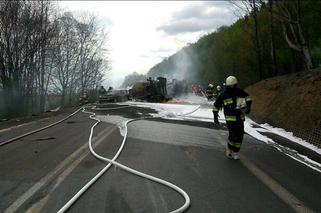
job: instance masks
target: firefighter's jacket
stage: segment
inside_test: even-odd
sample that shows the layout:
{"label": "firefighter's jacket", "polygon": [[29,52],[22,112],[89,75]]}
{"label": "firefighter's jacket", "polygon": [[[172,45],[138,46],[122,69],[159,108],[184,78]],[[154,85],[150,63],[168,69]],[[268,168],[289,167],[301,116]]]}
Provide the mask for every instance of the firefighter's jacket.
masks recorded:
{"label": "firefighter's jacket", "polygon": [[214,119],[217,119],[219,110],[223,107],[224,109],[225,120],[228,121],[244,121],[245,117],[241,107],[237,106],[238,99],[243,98],[245,99],[246,106],[247,110],[250,110],[252,101],[251,97],[243,90],[239,88],[234,88],[228,87],[222,91],[219,95],[214,103],[213,111],[214,115]]}
{"label": "firefighter's jacket", "polygon": [[212,87],[207,87],[207,88],[205,92],[207,96],[211,96],[211,98],[214,94],[214,88]]}
{"label": "firefighter's jacket", "polygon": [[216,90],[214,94],[214,97],[217,98],[222,91],[223,90]]}
{"label": "firefighter's jacket", "polygon": [[106,91],[104,88],[100,88],[98,92],[100,96],[101,95],[103,95],[107,92]]}

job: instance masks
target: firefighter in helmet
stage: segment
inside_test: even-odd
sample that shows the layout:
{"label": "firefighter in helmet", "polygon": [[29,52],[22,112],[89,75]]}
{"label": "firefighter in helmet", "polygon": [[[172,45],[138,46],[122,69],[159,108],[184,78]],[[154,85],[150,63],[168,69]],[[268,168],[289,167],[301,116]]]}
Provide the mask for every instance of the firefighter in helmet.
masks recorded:
{"label": "firefighter in helmet", "polygon": [[214,96],[214,88],[213,84],[209,84],[207,88],[206,89],[205,93],[208,100],[213,100]]}
{"label": "firefighter in helmet", "polygon": [[83,105],[89,103],[89,99],[88,92],[86,91],[84,91],[80,97],[79,100],[79,105]]}
{"label": "firefighter in helmet", "polygon": [[229,133],[228,139],[228,143],[226,149],[226,155],[228,158],[239,159],[238,153],[240,149],[243,140],[244,130],[244,126],[245,114],[249,114],[251,110],[251,105],[252,101],[249,95],[243,90],[237,87],[238,80],[233,76],[229,76],[226,80],[226,87],[219,95],[214,103],[213,111],[214,115],[214,123],[219,124],[218,118],[218,114],[219,110],[223,107],[226,122]]}
{"label": "firefighter in helmet", "polygon": [[105,86],[100,86],[100,89],[98,90],[99,96],[104,95],[105,95],[106,91],[104,87]]}
{"label": "firefighter in helmet", "polygon": [[110,86],[107,91],[107,93],[110,93],[113,89],[114,88]]}
{"label": "firefighter in helmet", "polygon": [[222,89],[220,85],[219,84],[216,88],[216,90],[214,94],[214,95],[215,100],[222,91]]}

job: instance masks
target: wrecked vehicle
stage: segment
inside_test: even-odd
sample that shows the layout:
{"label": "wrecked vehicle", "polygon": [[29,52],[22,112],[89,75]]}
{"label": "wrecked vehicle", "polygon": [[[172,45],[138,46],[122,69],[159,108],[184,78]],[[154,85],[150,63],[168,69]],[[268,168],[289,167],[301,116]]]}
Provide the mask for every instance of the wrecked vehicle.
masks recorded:
{"label": "wrecked vehicle", "polygon": [[172,79],[167,85],[167,87],[168,93],[170,97],[178,97],[183,95],[187,95],[188,93],[188,85],[186,80],[182,80]]}
{"label": "wrecked vehicle", "polygon": [[135,83],[132,87],[130,94],[132,98],[132,99],[141,100],[145,100],[149,102],[158,102],[167,101],[170,99],[167,94],[167,82],[166,78],[161,77],[157,77],[156,80],[155,80],[150,77],[145,81]]}
{"label": "wrecked vehicle", "polygon": [[114,89],[110,90],[104,94],[99,94],[98,101],[100,103],[108,103],[123,102],[129,100],[129,94],[128,90],[112,90]]}

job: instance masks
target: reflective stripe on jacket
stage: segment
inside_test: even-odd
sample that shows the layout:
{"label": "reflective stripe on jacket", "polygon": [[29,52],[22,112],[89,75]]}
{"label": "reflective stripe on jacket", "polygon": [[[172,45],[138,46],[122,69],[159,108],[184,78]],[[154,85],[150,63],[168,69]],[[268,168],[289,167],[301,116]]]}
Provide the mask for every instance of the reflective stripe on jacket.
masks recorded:
{"label": "reflective stripe on jacket", "polygon": [[221,108],[225,108],[224,109],[225,120],[233,122],[238,121],[243,121],[245,120],[245,116],[242,111],[242,110],[237,108],[237,101],[236,103],[237,98],[244,98],[246,102],[247,107],[251,107],[252,100],[250,96],[243,90],[239,88],[233,88],[227,87],[226,89],[221,92],[214,103],[213,109],[213,113],[218,113],[218,112]]}

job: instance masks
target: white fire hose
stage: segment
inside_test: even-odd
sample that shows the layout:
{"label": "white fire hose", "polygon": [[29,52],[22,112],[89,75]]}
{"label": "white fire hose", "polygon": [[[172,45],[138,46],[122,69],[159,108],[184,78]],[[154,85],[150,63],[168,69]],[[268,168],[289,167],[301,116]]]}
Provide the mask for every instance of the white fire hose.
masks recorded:
{"label": "white fire hose", "polygon": [[[91,128],[88,144],[89,144],[89,148],[92,154],[97,158],[108,163],[101,171],[84,186],[57,212],[62,213],[66,211],[89,187],[93,184],[109,169],[112,164],[124,170],[136,175],[150,180],[166,186],[176,191],[184,197],[185,201],[184,205],[179,208],[175,210],[171,211],[171,213],[177,213],[186,211],[190,205],[190,199],[187,193],[183,190],[177,186],[169,182],[153,176],[143,173],[117,162],[116,161],[122,150],[125,144],[127,137],[127,124],[136,120],[141,120],[139,119],[135,119],[129,120],[125,122],[125,135],[119,149],[113,158],[111,159],[106,158],[99,155],[93,150],[92,145],[92,138],[94,129],[101,121],[95,117],[95,113],[85,111],[85,108],[83,108],[82,112],[92,115],[88,116],[92,119],[97,121]],[[198,108],[192,112],[194,112],[199,109],[199,105]],[[190,112],[185,114],[191,114]]]}
{"label": "white fire hose", "polygon": [[0,146],[6,145],[7,144],[18,140],[22,138],[33,134],[49,128],[61,123],[64,121],[68,119],[79,112],[82,108],[77,109],[75,112],[74,112],[66,117],[60,120],[46,126],[26,133],[15,137],[5,141],[1,142],[0,141]]}

